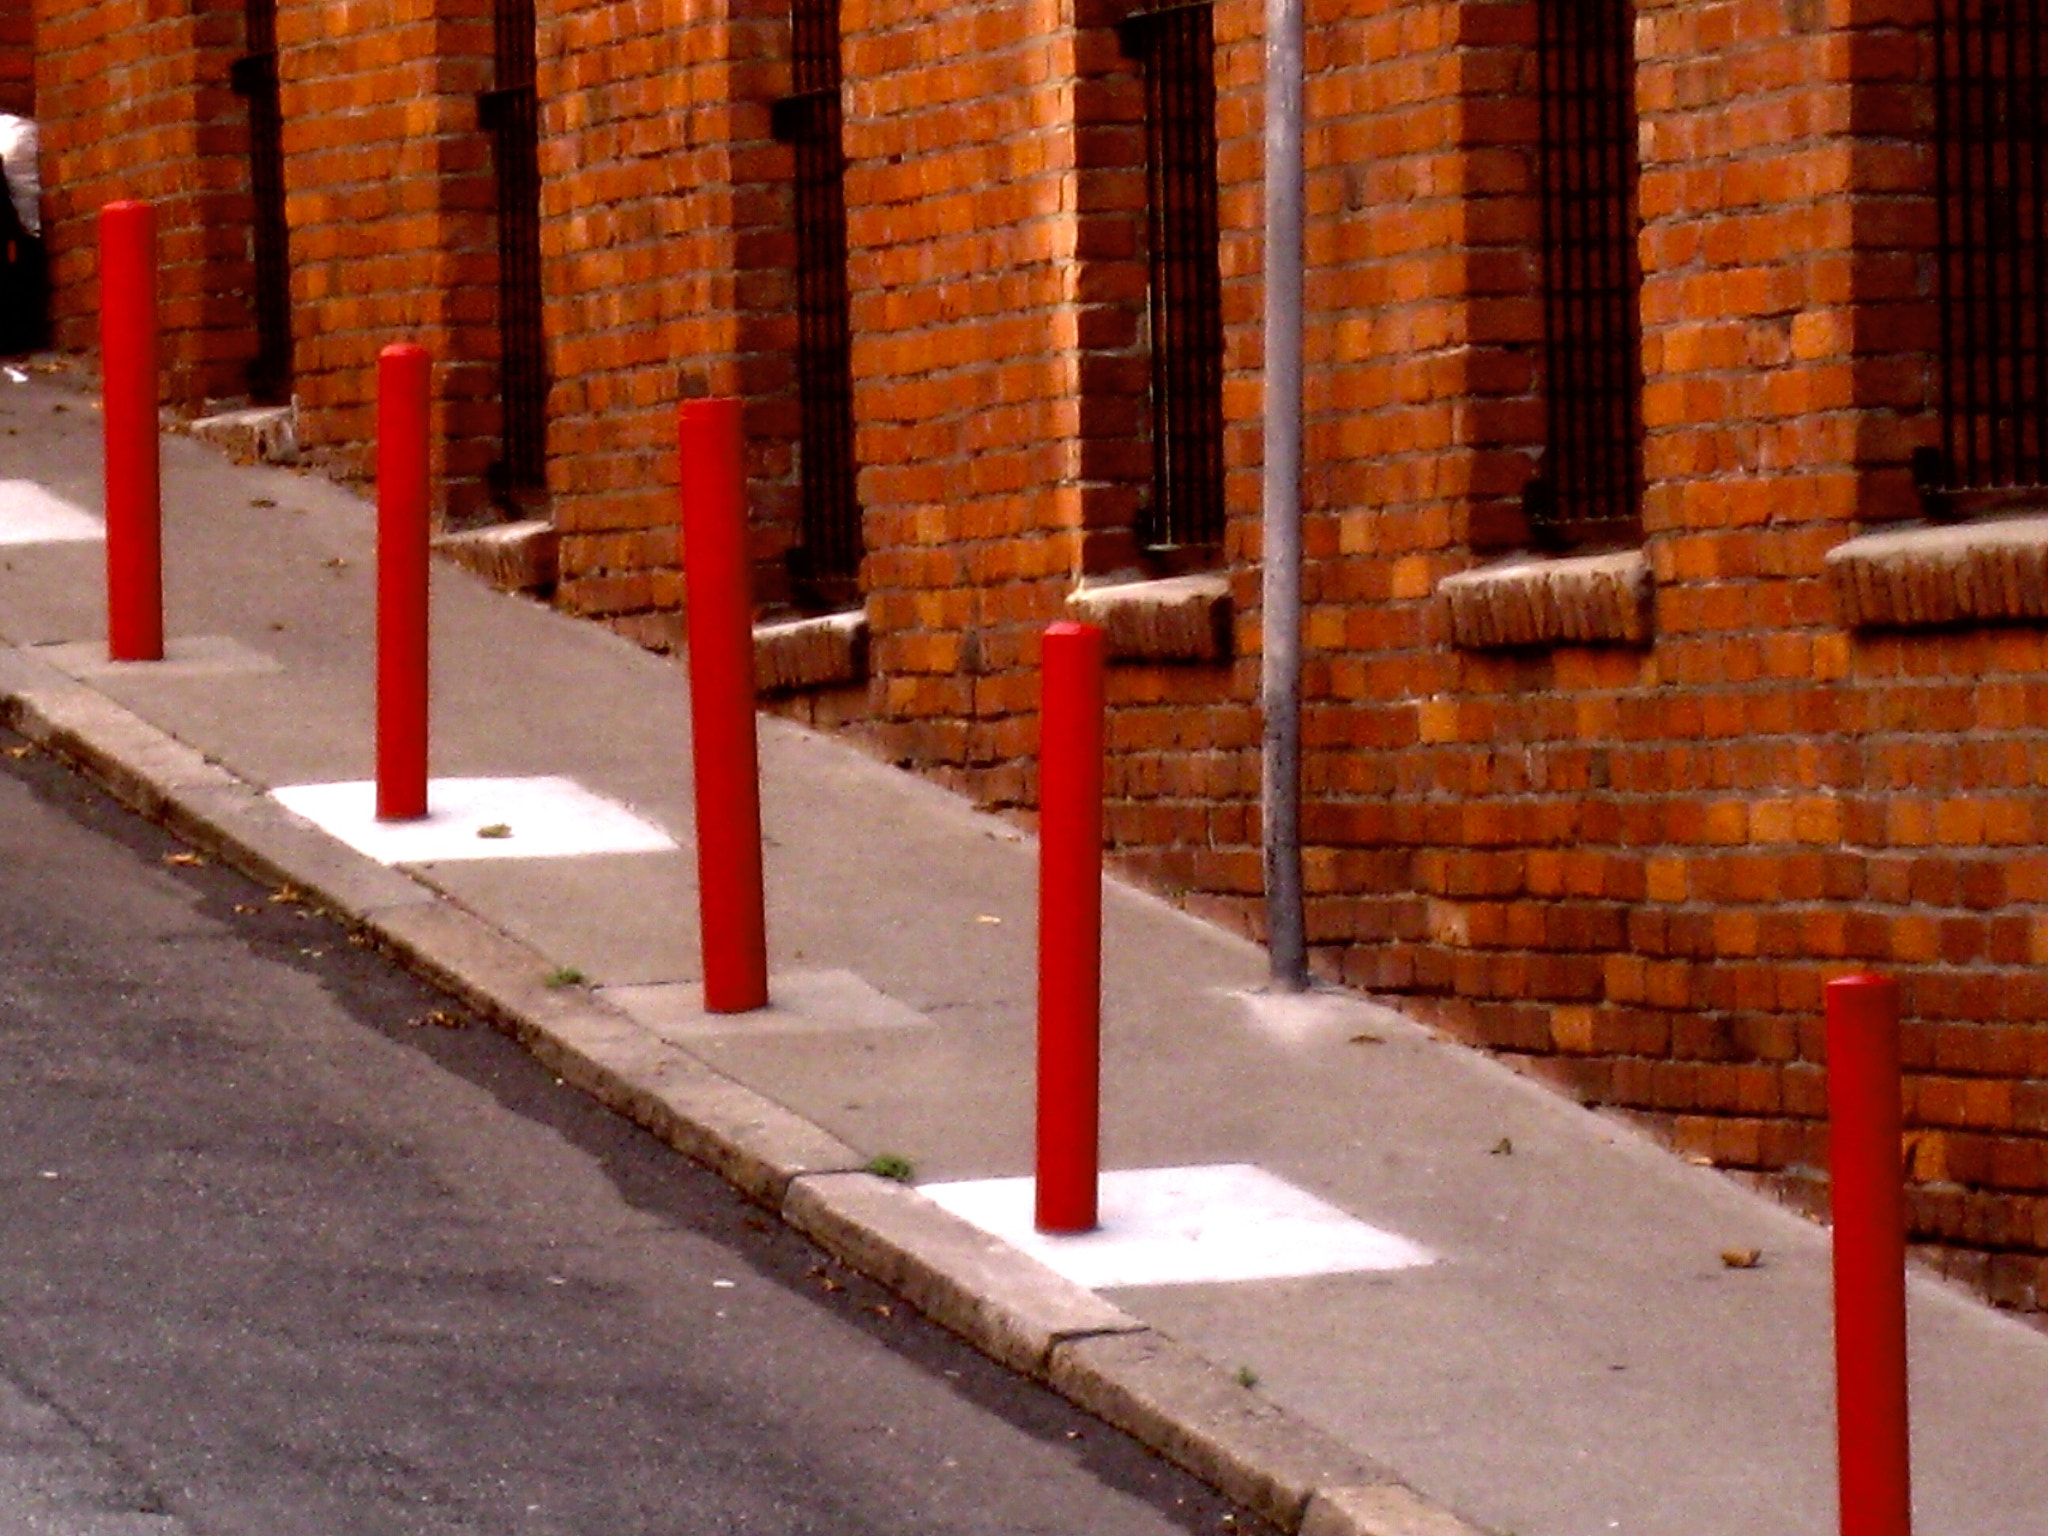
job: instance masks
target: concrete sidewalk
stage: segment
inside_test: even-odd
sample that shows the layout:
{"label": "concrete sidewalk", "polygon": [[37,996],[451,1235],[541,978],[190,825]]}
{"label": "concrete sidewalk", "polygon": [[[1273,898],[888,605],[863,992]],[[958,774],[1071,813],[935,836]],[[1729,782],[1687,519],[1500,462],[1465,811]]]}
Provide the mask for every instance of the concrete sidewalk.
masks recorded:
{"label": "concrete sidewalk", "polygon": [[[566,1078],[606,1098],[1003,1359],[1038,1374],[1290,1529],[1440,1536],[1470,1526],[1518,1536],[1707,1536],[1736,1531],[1825,1536],[1835,1529],[1826,1233],[1370,1001],[1344,994],[1264,997],[1258,951],[1120,885],[1106,894],[1104,1155],[1111,1170],[1223,1168],[1235,1203],[1272,1218],[1264,1229],[1234,1229],[1217,1205],[1172,1208],[1166,1225],[1209,1228],[1206,1245],[1163,1239],[1136,1258],[1075,1245],[1050,1257],[1094,1282],[1065,1279],[918,1194],[861,1170],[881,1153],[909,1160],[917,1184],[959,1210],[1002,1193],[957,1186],[1028,1173],[1031,1153],[1035,850],[1016,829],[837,743],[773,719],[761,722],[773,1009],[719,1019],[699,1011],[686,693],[677,665],[442,567],[436,571],[433,773],[445,777],[561,776],[667,835],[655,851],[523,857],[539,833],[576,813],[520,810],[398,866],[357,853],[283,808],[271,790],[370,777],[373,556],[369,508],[315,475],[237,466],[177,435],[164,440],[168,661],[115,667],[103,661],[102,546],[87,536],[0,544],[0,713],[198,842],[329,905],[530,1042]],[[2027,1536],[2048,1528],[2048,1337],[1918,1279],[1913,1300],[1917,1528],[1931,1536]],[[12,507],[99,514],[98,411],[75,387],[0,379],[0,540]],[[1428,1264],[1336,1271],[1392,1238],[1424,1250]],[[1375,1231],[1314,1220],[1328,1206]],[[1762,1262],[1735,1269],[1721,1255],[1750,1248]]]}

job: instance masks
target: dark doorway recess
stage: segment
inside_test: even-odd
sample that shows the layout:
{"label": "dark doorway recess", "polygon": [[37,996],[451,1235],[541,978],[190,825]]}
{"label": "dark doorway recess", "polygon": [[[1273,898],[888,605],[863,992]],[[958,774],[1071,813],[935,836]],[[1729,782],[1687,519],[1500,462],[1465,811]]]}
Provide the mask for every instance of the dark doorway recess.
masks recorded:
{"label": "dark doorway recess", "polygon": [[1642,482],[1640,271],[1637,249],[1637,163],[1632,0],[1538,0],[1544,336],[1542,358],[1547,430],[1541,472],[1526,493],[1532,535],[1556,547],[1639,543]]}
{"label": "dark doorway recess", "polygon": [[1153,493],[1139,520],[1138,537],[1154,558],[1172,567],[1218,563],[1225,522],[1222,395],[1222,326],[1215,118],[1216,102],[1212,5],[1204,3],[1149,4],[1121,24],[1121,46],[1144,70],[1147,170],[1147,232],[1151,359],[1150,419],[1153,451]]}
{"label": "dark doorway recess", "polygon": [[791,574],[800,602],[824,608],[846,607],[856,599],[864,544],[856,481],[842,124],[839,0],[792,0],[793,94],[775,103],[774,136],[794,147],[799,343],[801,535],[790,555]]}
{"label": "dark doorway recess", "polygon": [[480,123],[492,137],[497,188],[501,347],[502,453],[492,470],[492,491],[509,508],[537,500],[545,493],[545,440],[548,385],[542,317],[535,0],[500,0],[495,11],[495,88],[479,96]]}
{"label": "dark doorway recess", "polygon": [[1936,516],[1954,516],[2015,505],[2038,506],[2048,482],[2048,125],[2043,88],[2048,4],[2041,0],[1939,0],[1936,17],[1936,183],[1940,233],[1937,268],[1940,321],[1941,446],[1918,454],[1914,465],[1928,511]]}
{"label": "dark doorway recess", "polygon": [[231,85],[248,103],[254,285],[253,306],[258,348],[248,370],[248,395],[257,404],[279,404],[289,400],[292,378],[290,279],[285,194],[283,140],[276,38],[277,0],[247,0],[245,11],[245,54],[231,65]]}

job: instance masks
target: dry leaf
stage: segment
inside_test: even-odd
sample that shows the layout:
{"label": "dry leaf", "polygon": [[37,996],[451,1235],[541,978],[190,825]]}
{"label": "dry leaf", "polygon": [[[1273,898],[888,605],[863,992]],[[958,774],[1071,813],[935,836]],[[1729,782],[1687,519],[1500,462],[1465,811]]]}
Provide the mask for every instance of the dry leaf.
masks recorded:
{"label": "dry leaf", "polygon": [[16,760],[24,759],[32,755],[36,749],[32,743],[6,748],[7,756]]}
{"label": "dry leaf", "polygon": [[977,914],[976,922],[991,925],[1000,925],[1003,920],[999,916],[987,914]]}
{"label": "dry leaf", "polygon": [[1490,1155],[1499,1156],[1514,1155],[1514,1146],[1510,1137],[1504,1136],[1490,1149]]}
{"label": "dry leaf", "polygon": [[296,887],[287,884],[272,892],[268,898],[271,903],[293,905],[302,904],[305,898]]}
{"label": "dry leaf", "polygon": [[495,823],[478,828],[476,836],[481,839],[508,839],[513,835],[511,827],[504,823]]}
{"label": "dry leaf", "polygon": [[1375,1045],[1387,1043],[1385,1036],[1370,1032],[1363,1032],[1349,1036],[1348,1043]]}
{"label": "dry leaf", "polygon": [[188,867],[202,867],[208,862],[203,855],[187,851],[171,853],[163,856],[162,862],[168,865]]}
{"label": "dry leaf", "polygon": [[1729,1248],[1722,1251],[1720,1257],[1725,1267],[1733,1269],[1747,1269],[1759,1267],[1762,1257],[1762,1250],[1758,1248]]}

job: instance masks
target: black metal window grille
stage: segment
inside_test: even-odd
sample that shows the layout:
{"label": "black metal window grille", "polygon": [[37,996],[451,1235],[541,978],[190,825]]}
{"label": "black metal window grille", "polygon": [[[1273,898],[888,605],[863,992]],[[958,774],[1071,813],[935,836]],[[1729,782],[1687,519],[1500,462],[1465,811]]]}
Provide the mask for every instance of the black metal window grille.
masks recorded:
{"label": "black metal window grille", "polygon": [[1153,5],[1130,16],[1121,27],[1122,48],[1143,66],[1146,134],[1153,488],[1137,527],[1140,542],[1156,554],[1183,552],[1200,562],[1219,558],[1225,523],[1222,388],[1223,343],[1216,160],[1216,100],[1212,5],[1204,1],[1192,4]]}
{"label": "black metal window grille", "polygon": [[1928,510],[1943,515],[1992,509],[2012,501],[2037,502],[2048,487],[2048,226],[2048,129],[2042,96],[2045,0],[1939,0],[1936,15],[1936,188],[1939,223],[1937,278],[1940,323],[1941,447],[1915,460]]}
{"label": "black metal window grille", "polygon": [[1640,271],[1637,247],[1637,122],[1634,104],[1633,11],[1631,0],[1537,0],[1540,119],[1539,150],[1544,322],[1542,357],[1546,442],[1538,475],[1527,490],[1531,534],[1541,542],[1568,546],[1639,541],[1642,482]]}
{"label": "black metal window grille", "polygon": [[774,133],[794,148],[797,267],[801,530],[790,560],[792,575],[806,600],[834,607],[853,599],[863,551],[862,518],[856,484],[842,121],[839,0],[792,0],[793,92],[774,106]]}
{"label": "black metal window grille", "polygon": [[292,372],[288,251],[282,125],[276,43],[276,0],[247,0],[245,11],[245,54],[230,66],[230,86],[248,102],[254,284],[252,300],[258,349],[247,370],[250,398],[257,403],[283,403],[289,396]]}
{"label": "black metal window grille", "polygon": [[479,96],[479,119],[493,141],[497,195],[501,352],[502,451],[492,472],[494,492],[507,503],[544,491],[547,372],[543,331],[536,75],[536,24],[534,0],[499,0],[495,10],[495,88]]}

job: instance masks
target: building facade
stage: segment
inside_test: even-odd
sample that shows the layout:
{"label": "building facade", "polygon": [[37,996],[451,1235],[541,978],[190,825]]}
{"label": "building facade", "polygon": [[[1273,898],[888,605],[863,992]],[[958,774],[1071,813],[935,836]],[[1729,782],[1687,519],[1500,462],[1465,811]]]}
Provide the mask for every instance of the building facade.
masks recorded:
{"label": "building facade", "polygon": [[[1894,973],[1905,989],[1911,1223],[1924,1252],[2009,1307],[2048,1302],[2048,524],[2048,309],[2038,0],[1316,0],[1308,6],[1304,786],[1309,929],[1316,965],[1802,1201],[1823,1196],[1823,982],[1858,967]],[[93,211],[111,196],[149,196],[161,209],[170,399],[294,399],[302,441],[345,474],[366,467],[375,349],[404,334],[433,349],[445,518],[544,514],[559,545],[557,602],[659,646],[677,635],[674,407],[693,393],[744,398],[763,615],[858,614],[773,640],[779,707],[866,734],[884,754],[1000,807],[1033,803],[1039,631],[1078,610],[1112,630],[1108,837],[1127,869],[1213,919],[1259,930],[1262,7],[1258,0],[357,0],[35,0],[34,65],[62,346],[90,345]]]}

